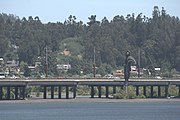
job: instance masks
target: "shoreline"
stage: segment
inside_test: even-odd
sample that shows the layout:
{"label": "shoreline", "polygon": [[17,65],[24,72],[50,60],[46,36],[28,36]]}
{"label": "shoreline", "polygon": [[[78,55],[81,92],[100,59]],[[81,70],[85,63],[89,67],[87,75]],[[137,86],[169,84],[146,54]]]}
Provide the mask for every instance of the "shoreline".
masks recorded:
{"label": "shoreline", "polygon": [[83,98],[67,99],[48,99],[32,98],[34,99],[18,100],[2,100],[0,101],[0,105],[6,103],[4,104],[17,103],[58,103],[56,102],[65,103],[142,103],[151,102],[156,103],[169,102],[173,103],[174,102],[179,102],[180,104],[180,99],[177,98],[169,99],[164,98],[160,99],[155,98],[141,99],[114,99],[108,98],[110,99],[106,98]]}

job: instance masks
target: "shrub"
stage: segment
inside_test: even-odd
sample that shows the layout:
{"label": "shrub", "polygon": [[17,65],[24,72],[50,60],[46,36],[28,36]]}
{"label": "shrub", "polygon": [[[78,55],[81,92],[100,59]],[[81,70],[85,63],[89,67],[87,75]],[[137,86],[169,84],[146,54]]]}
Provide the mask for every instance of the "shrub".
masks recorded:
{"label": "shrub", "polygon": [[135,96],[137,97],[135,98],[144,99],[147,97],[143,95],[138,95],[140,96]]}
{"label": "shrub", "polygon": [[121,93],[116,93],[118,94],[113,94],[113,98],[116,99],[124,99],[125,97],[125,95]]}

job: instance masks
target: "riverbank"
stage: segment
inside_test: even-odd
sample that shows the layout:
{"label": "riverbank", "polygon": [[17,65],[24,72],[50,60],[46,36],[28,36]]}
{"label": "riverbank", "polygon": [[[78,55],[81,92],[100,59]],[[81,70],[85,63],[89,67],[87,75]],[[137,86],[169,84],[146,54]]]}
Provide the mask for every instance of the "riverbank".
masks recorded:
{"label": "riverbank", "polygon": [[75,102],[79,103],[77,102],[87,103],[85,102],[89,103],[89,102],[91,103],[96,102],[94,103],[99,102],[105,102],[109,103],[116,102],[114,103],[119,102],[132,102],[136,103],[147,102],[157,102],[155,103],[162,102],[180,102],[180,99],[116,99],[100,98],[83,98],[67,99],[38,99],[32,98],[34,99],[18,100],[4,100],[0,101],[0,104],[9,103],[42,103],[57,102],[73,102],[77,103]]}

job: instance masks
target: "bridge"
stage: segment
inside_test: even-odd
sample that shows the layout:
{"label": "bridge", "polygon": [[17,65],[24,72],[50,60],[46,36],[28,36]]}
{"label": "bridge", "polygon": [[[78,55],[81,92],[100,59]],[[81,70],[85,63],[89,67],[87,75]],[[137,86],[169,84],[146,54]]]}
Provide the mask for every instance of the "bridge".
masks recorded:
{"label": "bridge", "polygon": [[[108,98],[110,94],[109,89],[111,86],[113,90],[112,94],[116,94],[116,88],[119,87],[124,88],[122,87],[126,84],[125,83],[124,79],[89,79],[77,78],[73,79],[0,79],[0,100],[14,100],[25,99],[26,97],[26,88],[29,86],[38,86],[42,87],[43,91],[43,99],[47,99],[47,88],[50,88],[51,99],[55,99],[54,94],[55,87],[58,88],[58,99],[62,99],[62,88],[65,88],[65,98],[68,99],[70,98],[69,91],[70,93],[70,87],[73,93],[73,97],[71,98],[76,98],[76,94],[77,90],[76,89],[78,85],[85,85],[90,87],[91,89],[90,93],[90,97],[93,98],[95,97],[95,88],[97,88],[98,92],[98,97],[101,98],[102,96],[102,87],[105,87],[105,97]],[[162,97],[161,92],[163,89],[164,91],[164,97],[166,97],[169,95],[168,90],[170,85],[175,85],[178,89],[178,96],[180,99],[180,79],[145,79],[139,78],[141,79],[129,79],[128,84],[129,85],[131,85],[137,89],[135,91],[137,96],[139,95],[140,89],[138,88],[142,87],[144,96],[147,96],[147,87],[150,87],[150,96],[147,97],[153,98],[154,96],[154,87],[157,87],[158,91],[157,95],[159,98]],[[10,96],[12,91],[14,93],[14,97]]]}

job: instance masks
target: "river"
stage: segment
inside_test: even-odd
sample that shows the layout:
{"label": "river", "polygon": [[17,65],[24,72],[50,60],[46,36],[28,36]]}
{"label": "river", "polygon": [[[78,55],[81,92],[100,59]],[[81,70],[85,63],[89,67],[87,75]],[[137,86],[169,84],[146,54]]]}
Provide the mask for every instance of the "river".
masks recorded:
{"label": "river", "polygon": [[105,102],[89,102],[85,101],[73,102],[73,99],[72,102],[62,102],[58,101],[50,102],[23,102],[11,103],[11,101],[6,103],[7,102],[1,102],[0,100],[0,120],[179,120],[180,118],[180,102],[132,102],[109,102],[111,101]]}

